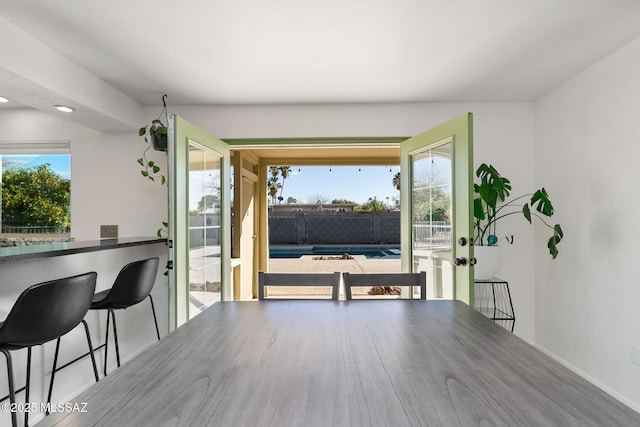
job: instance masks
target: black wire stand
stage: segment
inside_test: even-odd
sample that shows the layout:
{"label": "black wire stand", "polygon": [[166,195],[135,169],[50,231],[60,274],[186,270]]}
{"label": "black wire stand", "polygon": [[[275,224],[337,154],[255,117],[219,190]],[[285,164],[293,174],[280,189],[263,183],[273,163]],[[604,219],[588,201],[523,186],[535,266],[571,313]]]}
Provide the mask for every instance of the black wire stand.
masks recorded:
{"label": "black wire stand", "polygon": [[475,293],[475,309],[485,316],[499,324],[506,329],[513,332],[515,324],[515,316],[511,297],[508,282],[495,277],[488,280],[481,280],[477,279],[474,281]]}

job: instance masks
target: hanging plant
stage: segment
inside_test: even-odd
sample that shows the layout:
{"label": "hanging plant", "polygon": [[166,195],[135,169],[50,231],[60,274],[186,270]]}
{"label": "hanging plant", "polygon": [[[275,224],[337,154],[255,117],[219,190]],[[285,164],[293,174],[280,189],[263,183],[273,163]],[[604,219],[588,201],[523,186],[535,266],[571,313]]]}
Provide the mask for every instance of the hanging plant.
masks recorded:
{"label": "hanging plant", "polygon": [[[166,102],[167,94],[163,94],[162,99],[163,107],[160,114],[157,119],[152,120],[151,124],[144,126],[139,129],[139,136],[143,137],[147,146],[143,152],[141,157],[137,159],[138,164],[142,166],[141,175],[148,180],[156,182],[158,179],[161,185],[165,185],[167,182],[165,175],[161,173],[161,167],[152,160],[149,160],[146,156],[149,150],[152,148],[158,151],[162,151],[166,152],[167,146],[167,127],[164,123],[168,123],[168,118]],[[167,237],[169,224],[168,222],[162,222],[162,227],[157,230],[156,235],[159,237]],[[164,116],[164,122],[161,120]]]}
{"label": "hanging plant", "polygon": [[[168,136],[166,123],[168,123],[168,117],[166,103],[166,93],[162,97],[163,108],[158,118],[153,120],[150,125],[143,126],[139,130],[139,136],[143,137],[147,146],[142,155],[137,161],[142,168],[141,172],[142,176],[155,182],[158,178],[163,186],[166,182],[166,178],[161,172],[161,168],[152,160],[146,159],[147,152],[152,148],[158,151],[166,151],[167,147]],[[164,122],[160,119],[164,116]]]}

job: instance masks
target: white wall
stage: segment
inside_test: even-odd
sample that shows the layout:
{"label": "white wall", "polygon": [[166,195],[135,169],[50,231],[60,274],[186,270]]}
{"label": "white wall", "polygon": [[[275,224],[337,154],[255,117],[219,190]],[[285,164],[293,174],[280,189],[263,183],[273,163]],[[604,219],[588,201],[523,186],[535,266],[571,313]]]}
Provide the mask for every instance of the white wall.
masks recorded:
{"label": "white wall", "polygon": [[536,254],[536,345],[553,354],[603,387],[640,412],[640,367],[630,362],[630,345],[640,345],[640,281],[636,267],[640,229],[634,225],[640,205],[638,196],[640,145],[640,38],[541,97],[535,104],[536,128],[535,174],[537,183],[548,183],[560,223],[566,232],[558,262],[547,261],[541,248],[548,235],[539,230]]}
{"label": "white wall", "polygon": [[[534,135],[533,106],[527,103],[416,103],[409,104],[299,105],[228,106],[194,107],[169,107],[170,113],[178,114],[220,138],[281,137],[411,136],[470,111],[474,113],[474,154],[476,166],[483,162],[491,163],[512,180],[515,195],[532,191],[534,183]],[[514,332],[531,343],[534,339],[534,282],[533,249],[534,229],[522,218],[508,218],[500,232],[515,235],[515,245],[502,247],[503,261],[499,276],[509,281],[517,318]]]}

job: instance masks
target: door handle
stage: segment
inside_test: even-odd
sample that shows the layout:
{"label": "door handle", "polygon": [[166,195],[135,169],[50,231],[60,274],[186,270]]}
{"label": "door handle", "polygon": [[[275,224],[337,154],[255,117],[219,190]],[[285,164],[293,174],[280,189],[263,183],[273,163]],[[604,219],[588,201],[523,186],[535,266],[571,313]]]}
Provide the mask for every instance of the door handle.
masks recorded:
{"label": "door handle", "polygon": [[457,266],[465,266],[467,263],[467,259],[463,257],[458,257],[454,259],[454,264]]}
{"label": "door handle", "polygon": [[477,264],[477,259],[474,257],[470,259],[469,263],[472,267],[473,266]]}

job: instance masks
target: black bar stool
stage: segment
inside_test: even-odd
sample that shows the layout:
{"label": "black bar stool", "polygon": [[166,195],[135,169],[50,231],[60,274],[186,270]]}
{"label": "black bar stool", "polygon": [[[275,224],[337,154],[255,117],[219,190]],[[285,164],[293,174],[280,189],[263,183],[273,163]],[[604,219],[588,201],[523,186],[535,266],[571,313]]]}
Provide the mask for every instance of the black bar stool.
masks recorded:
{"label": "black bar stool", "polygon": [[158,341],[160,337],[153,299],[150,293],[154,285],[159,263],[159,257],[147,259],[130,263],[123,267],[116,278],[112,288],[95,294],[90,310],[107,310],[107,318],[105,340],[104,375],[107,376],[107,359],[109,324],[111,318],[113,322],[113,329],[116,352],[117,366],[120,367],[120,359],[115,316],[114,310],[121,309],[125,309],[142,301],[148,297],[150,300]]}
{"label": "black bar stool", "polygon": [[[90,308],[96,285],[97,273],[91,272],[75,276],[50,281],[30,286],[20,295],[4,321],[0,325],[0,351],[5,355],[7,363],[10,402],[15,405],[15,389],[14,384],[11,351],[20,349],[27,348],[27,369],[25,391],[25,402],[29,403],[30,368],[31,364],[31,346],[40,345],[57,338],[56,354],[50,382],[49,393],[50,398],[56,369],[57,353],[61,337],[83,322],[95,375],[96,383],[99,379],[87,323],[83,319]],[[17,412],[12,412],[12,426],[17,427]],[[25,426],[28,425],[28,412],[25,412]]]}

